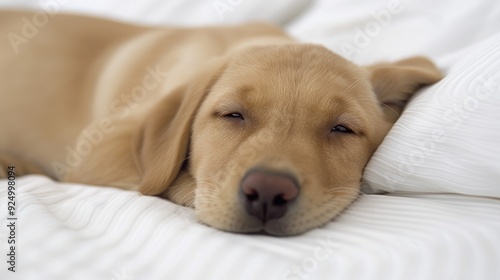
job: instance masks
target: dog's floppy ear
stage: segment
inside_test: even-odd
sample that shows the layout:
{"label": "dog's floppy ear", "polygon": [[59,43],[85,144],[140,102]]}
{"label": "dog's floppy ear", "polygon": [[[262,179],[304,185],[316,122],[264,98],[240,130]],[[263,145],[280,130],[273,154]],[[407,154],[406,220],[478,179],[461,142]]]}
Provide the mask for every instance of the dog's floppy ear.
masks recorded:
{"label": "dog's floppy ear", "polygon": [[407,101],[420,87],[432,84],[440,80],[442,76],[440,72],[434,64],[429,59],[422,57],[413,57],[392,63],[381,63],[366,67],[369,72],[369,78],[373,89],[379,101],[385,105],[384,108],[386,112],[388,119],[395,121],[402,110]]}
{"label": "dog's floppy ear", "polygon": [[142,177],[139,191],[143,194],[148,195],[157,195],[165,191],[167,187],[171,185],[178,175],[187,156],[190,138],[192,124],[196,113],[202,102],[221,73],[224,67],[223,63],[219,61],[210,65],[210,68],[198,75],[188,83],[182,85],[166,96],[154,107],[147,117],[141,129],[140,140],[138,141],[139,149],[139,161],[142,171]]}

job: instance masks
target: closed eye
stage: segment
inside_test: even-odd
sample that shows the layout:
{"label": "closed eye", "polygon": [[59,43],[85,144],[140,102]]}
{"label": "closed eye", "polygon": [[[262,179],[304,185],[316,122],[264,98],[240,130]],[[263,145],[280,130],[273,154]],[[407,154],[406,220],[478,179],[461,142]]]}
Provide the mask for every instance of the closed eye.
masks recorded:
{"label": "closed eye", "polygon": [[353,131],[347,127],[343,125],[337,125],[331,129],[331,132],[342,133],[353,133]]}
{"label": "closed eye", "polygon": [[244,120],[244,116],[241,113],[235,112],[227,114],[224,115],[225,118],[237,118],[243,120]]}

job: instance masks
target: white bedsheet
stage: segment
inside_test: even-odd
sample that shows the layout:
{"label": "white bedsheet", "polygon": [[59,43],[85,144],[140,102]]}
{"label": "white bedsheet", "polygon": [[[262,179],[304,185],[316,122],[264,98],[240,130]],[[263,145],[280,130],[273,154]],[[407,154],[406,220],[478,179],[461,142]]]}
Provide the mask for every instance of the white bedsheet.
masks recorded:
{"label": "white bedsheet", "polygon": [[[42,176],[28,176],[17,179],[18,226],[16,236],[18,244],[16,273],[9,272],[5,261],[0,267],[0,279],[223,279],[353,279],[500,280],[500,199],[446,194],[418,194],[364,195],[341,216],[324,227],[296,237],[280,238],[258,235],[244,235],[221,232],[197,223],[191,210],[157,198],[115,189],[54,182]],[[464,1],[357,0],[313,1],[215,0],[167,1],[151,0],[126,2],[121,0],[98,1],[94,0],[0,0],[0,7],[26,7],[86,13],[143,23],[188,25],[229,24],[258,19],[272,21],[283,26],[300,40],[322,44],[360,64],[420,54],[431,56],[445,73],[479,44],[500,33],[500,4],[492,0]],[[0,180],[0,220],[6,224],[0,226],[0,253],[5,256],[7,250],[6,191],[7,181]]]}
{"label": "white bedsheet", "polygon": [[[453,195],[418,195],[394,196],[364,195],[338,219],[324,227],[297,237],[280,238],[260,235],[246,235],[226,233],[198,224],[195,220],[193,211],[161,199],[115,189],[56,183],[42,176],[27,176],[17,180],[18,222],[18,272],[14,275],[3,267],[0,271],[0,279],[226,279],[437,279],[498,279],[500,272],[498,261],[500,257],[500,202],[494,199]],[[5,202],[6,188],[1,187],[0,196]],[[6,226],[1,226],[0,236],[6,236]],[[0,185],[5,186],[8,182],[1,180]],[[1,209],[2,216],[7,211]]]}

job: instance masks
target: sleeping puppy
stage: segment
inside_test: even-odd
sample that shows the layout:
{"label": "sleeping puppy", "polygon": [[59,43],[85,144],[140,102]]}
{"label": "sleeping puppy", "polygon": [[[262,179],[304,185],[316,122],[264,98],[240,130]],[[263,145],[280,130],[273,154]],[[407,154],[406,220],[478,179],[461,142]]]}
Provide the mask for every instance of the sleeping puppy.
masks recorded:
{"label": "sleeping puppy", "polygon": [[437,82],[442,76],[431,61],[421,57],[363,67],[357,66],[321,46],[296,42],[278,28],[264,24],[248,24],[234,27],[176,28],[134,26],[100,19],[70,15],[46,15],[46,25],[32,12],[0,12],[0,132],[0,177],[5,177],[7,166],[14,165],[18,174],[41,173],[61,181],[116,187],[164,197],[176,203],[193,207],[200,222],[222,230],[234,232],[263,232],[273,235],[295,235],[327,223],[353,202],[358,195],[363,168],[400,114],[407,100],[418,88]]}

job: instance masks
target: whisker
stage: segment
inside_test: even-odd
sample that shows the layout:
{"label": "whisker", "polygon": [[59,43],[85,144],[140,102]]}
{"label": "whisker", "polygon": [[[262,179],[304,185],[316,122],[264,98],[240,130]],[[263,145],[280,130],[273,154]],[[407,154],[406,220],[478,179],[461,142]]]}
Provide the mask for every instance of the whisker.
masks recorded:
{"label": "whisker", "polygon": [[[185,202],[185,203],[186,206],[190,207],[194,207],[194,201],[195,193],[195,189],[193,189],[187,193],[186,194],[182,196],[181,201]],[[188,199],[191,197],[193,197],[193,199]],[[191,201],[188,203],[186,203],[187,201]]]}
{"label": "whisker", "polygon": [[363,80],[368,76],[374,71],[374,69],[370,69],[372,70],[367,71],[359,78],[350,85],[345,91],[348,91],[353,87],[359,82],[362,80]]}

